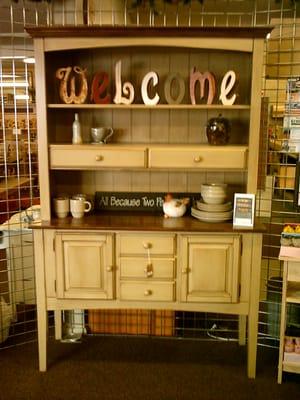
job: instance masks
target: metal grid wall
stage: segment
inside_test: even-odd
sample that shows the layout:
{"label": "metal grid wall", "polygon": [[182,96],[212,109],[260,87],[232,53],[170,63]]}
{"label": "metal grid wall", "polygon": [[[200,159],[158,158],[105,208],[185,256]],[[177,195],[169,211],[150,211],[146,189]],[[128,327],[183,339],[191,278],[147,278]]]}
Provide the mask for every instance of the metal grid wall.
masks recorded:
{"label": "metal grid wall", "polygon": [[[263,81],[262,136],[261,148],[260,189],[257,199],[257,212],[266,218],[268,233],[264,236],[261,289],[261,306],[259,328],[259,342],[264,345],[277,346],[279,322],[281,287],[281,264],[277,259],[280,243],[280,233],[284,222],[297,220],[299,212],[294,206],[293,199],[295,179],[293,170],[299,154],[287,151],[287,133],[283,128],[286,97],[286,83],[288,78],[300,76],[300,6],[289,0],[206,0],[202,2],[193,0],[188,4],[178,1],[172,4],[159,0],[153,2],[128,0],[65,0],[37,3],[25,0],[16,2],[3,0],[0,6],[0,95],[1,103],[0,132],[1,142],[0,211],[2,238],[0,252],[1,257],[0,270],[0,348],[36,339],[35,297],[32,240],[31,231],[26,228],[29,220],[38,219],[38,184],[34,82],[34,64],[27,64],[23,59],[33,57],[32,41],[23,31],[24,25],[56,25],[105,24],[163,26],[172,25],[183,26],[214,26],[273,25],[275,29],[266,43],[265,65]],[[65,313],[64,328],[67,335],[86,333],[117,334],[136,334],[230,340],[237,340],[237,321],[235,317],[198,313],[159,313],[155,311],[129,311],[103,312],[102,315],[78,311]],[[10,321],[10,331],[6,329]]]}

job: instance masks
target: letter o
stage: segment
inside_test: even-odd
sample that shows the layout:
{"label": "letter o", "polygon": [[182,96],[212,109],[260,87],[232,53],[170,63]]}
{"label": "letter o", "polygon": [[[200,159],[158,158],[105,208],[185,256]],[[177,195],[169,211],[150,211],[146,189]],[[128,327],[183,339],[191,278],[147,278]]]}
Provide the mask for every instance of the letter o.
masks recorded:
{"label": "letter o", "polygon": [[[165,98],[168,104],[180,104],[182,101],[184,97],[185,93],[185,85],[183,77],[178,73],[172,73],[167,76],[167,77],[164,84],[164,90]],[[178,87],[178,94],[176,99],[173,98],[171,92],[172,84],[173,86],[175,81]]]}

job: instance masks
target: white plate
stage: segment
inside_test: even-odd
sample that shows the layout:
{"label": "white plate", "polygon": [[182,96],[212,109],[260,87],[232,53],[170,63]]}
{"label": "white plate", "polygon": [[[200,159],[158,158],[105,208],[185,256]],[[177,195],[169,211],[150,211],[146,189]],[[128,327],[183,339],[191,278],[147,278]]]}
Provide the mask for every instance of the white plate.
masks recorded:
{"label": "white plate", "polygon": [[192,208],[191,213],[192,216],[202,221],[207,222],[224,222],[232,219],[232,211],[229,212],[222,216],[211,213],[199,213],[199,211]]}
{"label": "white plate", "polygon": [[202,211],[213,212],[223,212],[227,211],[232,210],[232,204],[233,203],[229,202],[222,204],[207,204],[200,200],[196,202],[197,208]]}
{"label": "white plate", "polygon": [[232,216],[233,211],[231,210],[220,212],[210,211],[205,211],[199,210],[195,208],[192,208],[191,210],[195,215],[204,217],[221,218]]}

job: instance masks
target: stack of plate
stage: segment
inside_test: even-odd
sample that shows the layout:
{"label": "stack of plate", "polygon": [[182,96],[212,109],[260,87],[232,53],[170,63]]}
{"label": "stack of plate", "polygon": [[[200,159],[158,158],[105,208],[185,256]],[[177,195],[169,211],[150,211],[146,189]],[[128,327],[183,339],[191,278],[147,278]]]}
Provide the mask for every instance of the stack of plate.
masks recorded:
{"label": "stack of plate", "polygon": [[228,202],[220,204],[208,204],[200,200],[196,202],[195,206],[191,208],[191,215],[196,218],[202,221],[207,222],[221,222],[231,220],[233,212],[232,209],[232,203]]}

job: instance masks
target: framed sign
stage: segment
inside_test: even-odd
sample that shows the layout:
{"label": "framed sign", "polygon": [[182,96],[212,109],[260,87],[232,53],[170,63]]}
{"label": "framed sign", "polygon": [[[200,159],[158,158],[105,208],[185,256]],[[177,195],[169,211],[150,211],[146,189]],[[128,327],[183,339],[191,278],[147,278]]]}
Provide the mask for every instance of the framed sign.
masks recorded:
{"label": "framed sign", "polygon": [[254,222],[255,199],[255,195],[251,194],[235,193],[234,198],[233,222],[233,226],[236,227],[253,228]]}

